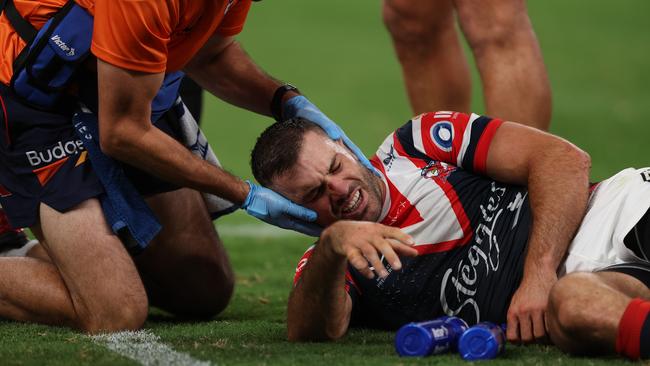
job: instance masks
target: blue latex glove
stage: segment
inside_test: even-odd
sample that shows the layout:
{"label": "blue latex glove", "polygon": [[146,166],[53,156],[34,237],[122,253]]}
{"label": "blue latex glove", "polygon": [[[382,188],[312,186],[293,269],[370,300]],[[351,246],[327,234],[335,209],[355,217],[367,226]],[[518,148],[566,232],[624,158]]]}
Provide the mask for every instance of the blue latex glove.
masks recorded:
{"label": "blue latex glove", "polygon": [[313,211],[296,204],[271,190],[246,181],[250,188],[249,194],[241,207],[249,214],[270,224],[280,227],[297,231],[312,236],[318,237],[323,229],[316,224],[311,223],[317,219],[317,214]]}
{"label": "blue latex glove", "polygon": [[334,122],[330,119],[305,97],[301,95],[290,98],[283,104],[283,116],[287,119],[298,117],[304,118],[319,125],[327,134],[333,140],[337,140],[341,139],[344,143],[354,154],[361,163],[365,167],[375,174],[379,176],[379,172],[374,168],[366,157],[358,147],[349,139],[341,128]]}

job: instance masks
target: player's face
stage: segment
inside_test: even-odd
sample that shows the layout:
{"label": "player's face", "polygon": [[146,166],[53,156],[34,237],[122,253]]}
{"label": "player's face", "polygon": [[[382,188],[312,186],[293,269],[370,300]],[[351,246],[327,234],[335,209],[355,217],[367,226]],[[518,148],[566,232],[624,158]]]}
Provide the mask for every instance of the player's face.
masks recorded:
{"label": "player's face", "polygon": [[339,141],[332,141],[326,135],[309,130],[304,136],[301,150],[295,166],[291,169],[273,180],[271,188],[297,203],[317,212],[318,216],[317,224],[325,227],[338,220],[353,220],[376,221],[379,216],[383,201],[385,187],[382,181],[360,164],[354,155]]}

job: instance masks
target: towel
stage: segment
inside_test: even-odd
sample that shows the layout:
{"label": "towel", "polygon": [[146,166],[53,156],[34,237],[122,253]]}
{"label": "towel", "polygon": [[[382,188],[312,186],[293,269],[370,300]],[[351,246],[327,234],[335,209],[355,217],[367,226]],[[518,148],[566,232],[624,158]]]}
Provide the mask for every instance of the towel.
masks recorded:
{"label": "towel", "polygon": [[99,197],[106,219],[114,233],[120,237],[128,251],[132,254],[137,254],[146,248],[151,240],[158,234],[162,227],[149,207],[126,176],[121,164],[102,152],[99,145],[98,130],[98,121],[96,115],[86,109],[75,113],[72,120],[76,133],[83,143],[96,175],[104,187],[105,193]]}
{"label": "towel", "polygon": [[[162,227],[154,214],[126,176],[122,167],[121,163],[104,154],[100,149],[98,134],[98,121],[96,115],[87,108],[82,107],[73,117],[73,123],[76,133],[82,141],[95,171],[106,192],[99,197],[105,216],[113,232],[120,237],[128,251],[135,256],[147,247],[149,243],[160,231]],[[176,130],[181,143],[189,149],[193,154],[214,165],[222,167],[206,138],[180,97],[178,97],[171,108],[167,113],[168,120]],[[240,207],[231,202],[212,194],[202,193],[207,208],[213,220],[219,217],[232,212]]]}

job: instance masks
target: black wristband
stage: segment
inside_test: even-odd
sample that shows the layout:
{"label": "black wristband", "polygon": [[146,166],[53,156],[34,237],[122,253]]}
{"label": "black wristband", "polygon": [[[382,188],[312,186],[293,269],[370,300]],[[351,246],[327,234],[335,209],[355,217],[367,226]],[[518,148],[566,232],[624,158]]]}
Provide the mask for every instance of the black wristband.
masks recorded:
{"label": "black wristband", "polygon": [[300,94],[298,89],[292,85],[288,84],[284,84],[276,89],[272,98],[271,105],[270,104],[271,113],[274,119],[278,122],[282,122],[282,100],[284,96],[287,92],[293,91]]}

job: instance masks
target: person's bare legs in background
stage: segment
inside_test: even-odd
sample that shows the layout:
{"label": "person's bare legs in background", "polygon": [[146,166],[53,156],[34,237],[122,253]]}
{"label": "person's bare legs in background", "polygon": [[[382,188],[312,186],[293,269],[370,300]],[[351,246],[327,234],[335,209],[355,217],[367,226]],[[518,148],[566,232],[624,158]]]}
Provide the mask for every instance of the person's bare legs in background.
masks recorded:
{"label": "person's bare legs in background", "polygon": [[407,91],[414,114],[438,110],[453,110],[470,111],[471,85],[470,74],[454,24],[454,13],[456,13],[460,27],[472,50],[481,78],[487,114],[508,120],[525,121],[532,126],[545,130],[549,127],[552,107],[550,85],[539,46],[529,18],[524,0],[497,0],[491,1],[458,0],[384,0],[383,11],[384,21],[392,37],[396,52],[401,63]]}

